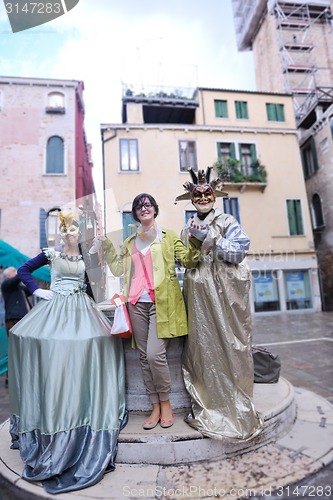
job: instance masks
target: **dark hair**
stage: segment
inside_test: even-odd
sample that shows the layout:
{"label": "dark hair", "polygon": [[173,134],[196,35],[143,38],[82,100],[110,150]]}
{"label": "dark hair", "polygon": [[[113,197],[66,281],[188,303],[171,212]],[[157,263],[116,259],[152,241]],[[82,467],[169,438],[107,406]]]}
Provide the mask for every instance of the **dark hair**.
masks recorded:
{"label": "dark hair", "polygon": [[159,212],[159,208],[156,201],[153,196],[147,193],[141,193],[135,197],[132,203],[132,215],[135,221],[140,222],[137,216],[136,212],[136,208],[146,199],[148,199],[153,206],[155,210],[154,218],[156,218]]}

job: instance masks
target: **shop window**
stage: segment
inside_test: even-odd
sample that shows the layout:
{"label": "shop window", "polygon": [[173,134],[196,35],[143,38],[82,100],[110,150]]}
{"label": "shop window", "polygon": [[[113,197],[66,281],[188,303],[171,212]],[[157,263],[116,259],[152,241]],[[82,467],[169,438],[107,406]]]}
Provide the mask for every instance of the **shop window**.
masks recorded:
{"label": "shop window", "polygon": [[276,272],[256,272],[258,271],[252,273],[253,281],[254,305],[255,312],[263,312],[276,311],[280,310],[280,302],[279,298],[277,280],[277,276]]}
{"label": "shop window", "polygon": [[137,223],[134,219],[131,211],[125,211],[123,212],[122,213],[122,217],[123,237],[123,241],[131,235],[135,233],[136,231]]}
{"label": "shop window", "polygon": [[272,121],[283,122],[285,121],[284,109],[284,105],[282,104],[270,103],[266,103],[266,107],[267,117],[268,121]]}
{"label": "shop window", "polygon": [[180,172],[187,172],[190,167],[195,171],[197,170],[197,165],[196,144],[194,141],[179,141],[179,152]]}
{"label": "shop window", "polygon": [[138,144],[137,139],[120,139],[120,172],[139,172]]}
{"label": "shop window", "polygon": [[248,109],[247,102],[243,101],[235,101],[235,105],[236,117],[238,119],[248,119]]}
{"label": "shop window", "polygon": [[231,198],[223,198],[223,207],[224,213],[232,215],[240,224],[239,206],[238,199],[239,198],[233,197],[229,197]]}
{"label": "shop window", "polygon": [[228,118],[228,110],[227,101],[225,100],[214,100],[215,114],[216,117],[219,118]]}
{"label": "shop window", "polygon": [[289,271],[284,273],[284,281],[286,300],[286,306],[287,310],[291,310],[308,309],[312,307],[311,292],[310,286],[309,271]]}
{"label": "shop window", "polygon": [[321,199],[317,193],[316,193],[312,196],[311,205],[311,209],[312,217],[313,229],[321,229],[325,226],[324,221],[322,207]]}
{"label": "shop window", "polygon": [[53,136],[48,139],[47,148],[46,171],[47,174],[64,174],[65,172],[64,144],[64,142],[62,138],[58,136]]}
{"label": "shop window", "polygon": [[301,205],[301,200],[287,200],[287,208],[289,228],[289,235],[304,235],[302,216]]}

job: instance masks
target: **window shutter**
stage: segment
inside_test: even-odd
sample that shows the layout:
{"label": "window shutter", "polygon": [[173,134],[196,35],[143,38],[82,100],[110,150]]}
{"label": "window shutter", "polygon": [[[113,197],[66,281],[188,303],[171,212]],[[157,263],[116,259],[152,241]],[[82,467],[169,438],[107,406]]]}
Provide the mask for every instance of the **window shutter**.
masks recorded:
{"label": "window shutter", "polygon": [[274,119],[272,111],[272,105],[267,103],[266,102],[266,107],[267,117],[269,121],[275,120]]}
{"label": "window shutter", "polygon": [[39,212],[40,238],[40,249],[45,248],[48,246],[47,239],[46,230],[46,226],[47,212],[42,208],[40,208]]}
{"label": "window shutter", "polygon": [[308,178],[309,176],[309,168],[306,151],[307,150],[303,149],[301,151],[301,156],[303,168],[303,173],[305,178]]}
{"label": "window shutter", "polygon": [[250,146],[251,162],[253,163],[257,161],[256,147],[255,144],[251,144]]}
{"label": "window shutter", "polygon": [[276,106],[277,116],[277,120],[280,121],[285,121],[284,110],[284,106],[281,104],[277,104]]}
{"label": "window shutter", "polygon": [[301,204],[300,200],[294,200],[295,202],[295,210],[297,229],[297,234],[302,235],[300,234],[304,234],[303,228],[302,215],[301,208]]}
{"label": "window shutter", "polygon": [[122,215],[123,235],[123,240],[124,240],[130,236],[130,235],[135,233],[136,229],[137,228],[129,225],[132,224],[136,224],[135,220],[133,219],[132,212],[123,212]]}
{"label": "window shutter", "polygon": [[235,145],[234,143],[230,143],[230,158],[235,159],[236,159]]}
{"label": "window shutter", "polygon": [[312,136],[310,140],[311,152],[313,163],[314,171],[317,171],[318,169],[318,163],[316,147],[314,138]]}

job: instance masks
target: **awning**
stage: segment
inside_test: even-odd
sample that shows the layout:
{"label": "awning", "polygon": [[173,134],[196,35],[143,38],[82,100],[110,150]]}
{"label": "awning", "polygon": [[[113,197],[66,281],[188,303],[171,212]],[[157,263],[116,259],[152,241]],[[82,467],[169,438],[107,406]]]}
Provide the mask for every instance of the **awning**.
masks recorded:
{"label": "awning", "polygon": [[[0,241],[0,265],[4,268],[11,266],[13,266],[17,269],[23,264],[31,258],[23,254],[15,248],[1,240]],[[37,279],[46,282],[51,282],[50,273],[50,269],[45,266],[33,272],[32,275]]]}

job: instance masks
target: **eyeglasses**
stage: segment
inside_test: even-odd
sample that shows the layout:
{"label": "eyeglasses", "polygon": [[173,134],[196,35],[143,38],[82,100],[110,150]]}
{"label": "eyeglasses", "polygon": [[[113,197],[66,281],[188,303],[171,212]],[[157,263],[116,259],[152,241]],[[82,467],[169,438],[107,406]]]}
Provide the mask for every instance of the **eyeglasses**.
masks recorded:
{"label": "eyeglasses", "polygon": [[149,202],[147,202],[142,204],[141,204],[136,207],[135,210],[138,212],[142,210],[143,208],[148,209],[152,208],[153,205]]}

